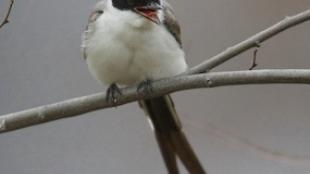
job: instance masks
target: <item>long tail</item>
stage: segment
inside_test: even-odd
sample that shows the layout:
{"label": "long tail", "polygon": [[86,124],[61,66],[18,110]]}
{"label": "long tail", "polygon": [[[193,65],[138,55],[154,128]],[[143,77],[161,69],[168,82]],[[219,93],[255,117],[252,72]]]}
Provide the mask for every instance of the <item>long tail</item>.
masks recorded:
{"label": "long tail", "polygon": [[152,123],[154,128],[154,132],[164,160],[167,168],[170,174],[177,174],[179,173],[177,165],[176,157],[177,155],[188,171],[192,174],[204,174],[206,173],[203,168],[194,152],[189,143],[185,135],[182,130],[181,122],[179,120],[172,100],[169,95],[159,97],[145,100],[139,102],[141,106],[149,117]]}

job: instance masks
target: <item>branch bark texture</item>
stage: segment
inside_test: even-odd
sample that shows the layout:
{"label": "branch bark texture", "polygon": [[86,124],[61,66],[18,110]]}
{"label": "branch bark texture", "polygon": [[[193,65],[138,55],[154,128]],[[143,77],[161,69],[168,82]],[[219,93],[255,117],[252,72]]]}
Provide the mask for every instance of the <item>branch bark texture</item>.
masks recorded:
{"label": "branch bark texture", "polygon": [[152,84],[153,90],[152,94],[140,96],[136,93],[136,87],[126,88],[122,90],[123,95],[118,100],[116,104],[108,103],[105,99],[107,93],[99,93],[87,96],[80,97],[68,100],[23,111],[0,116],[0,133],[11,131],[34,125],[43,123],[59,119],[77,116],[82,114],[100,109],[114,107],[138,100],[148,98],[159,96],[170,93],[189,89],[200,88],[207,88],[223,86],[236,85],[261,84],[284,83],[289,83],[310,84],[310,70],[294,69],[288,70],[264,70],[216,72],[202,74],[182,76],[175,77],[156,81]]}

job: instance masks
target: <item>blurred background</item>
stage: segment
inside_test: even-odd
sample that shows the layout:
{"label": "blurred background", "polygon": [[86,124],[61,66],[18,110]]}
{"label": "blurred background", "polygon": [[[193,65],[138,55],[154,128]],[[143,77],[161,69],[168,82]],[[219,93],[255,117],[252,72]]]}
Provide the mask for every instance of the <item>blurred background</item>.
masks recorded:
{"label": "blurred background", "polygon": [[[310,174],[310,85],[279,85],[260,85],[225,87],[184,91],[173,94],[186,133],[199,157],[209,174],[250,174]],[[103,91],[104,87],[100,86],[90,75],[80,53],[80,37],[95,0],[22,0],[16,0],[10,18],[10,23],[0,30],[0,115],[81,96]],[[57,173],[70,174],[95,174],[104,173],[127,174],[141,173],[153,174],[166,173],[156,142],[143,113],[134,102],[120,107],[94,112],[77,117],[48,123],[0,135],[0,174],[53,174]],[[191,0],[170,0],[182,27],[184,47],[187,55],[187,60],[190,66],[197,65],[202,61],[262,30],[287,16],[295,14],[310,7],[310,0]],[[264,43],[258,53],[258,69],[275,68],[310,68],[310,21],[283,33]],[[253,49],[220,66],[214,71],[229,70],[246,70],[251,66]],[[10,0],[0,0],[0,16],[4,17]]]}

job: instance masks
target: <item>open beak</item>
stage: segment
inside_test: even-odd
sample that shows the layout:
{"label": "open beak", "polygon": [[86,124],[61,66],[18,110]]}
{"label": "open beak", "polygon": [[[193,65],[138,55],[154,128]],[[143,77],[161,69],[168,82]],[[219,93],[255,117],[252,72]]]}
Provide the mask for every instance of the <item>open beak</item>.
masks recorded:
{"label": "open beak", "polygon": [[145,6],[136,7],[132,10],[135,12],[139,14],[153,22],[157,24],[160,24],[160,20],[158,14],[158,10],[161,10],[162,8],[163,7],[159,4],[155,3],[150,3],[152,4],[149,4]]}

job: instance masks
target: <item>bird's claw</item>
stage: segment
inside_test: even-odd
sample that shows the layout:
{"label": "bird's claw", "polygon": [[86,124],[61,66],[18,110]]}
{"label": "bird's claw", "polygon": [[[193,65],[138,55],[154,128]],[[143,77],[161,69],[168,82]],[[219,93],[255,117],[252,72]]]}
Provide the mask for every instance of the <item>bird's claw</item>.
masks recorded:
{"label": "bird's claw", "polygon": [[139,85],[138,83],[137,92],[139,94],[144,95],[148,94],[152,92],[152,87],[151,82],[153,82],[149,79],[145,79],[147,80],[143,80]]}
{"label": "bird's claw", "polygon": [[107,93],[106,97],[106,101],[111,104],[116,104],[118,100],[117,99],[118,97],[122,95],[120,88],[114,83],[112,84],[108,87],[106,94]]}

